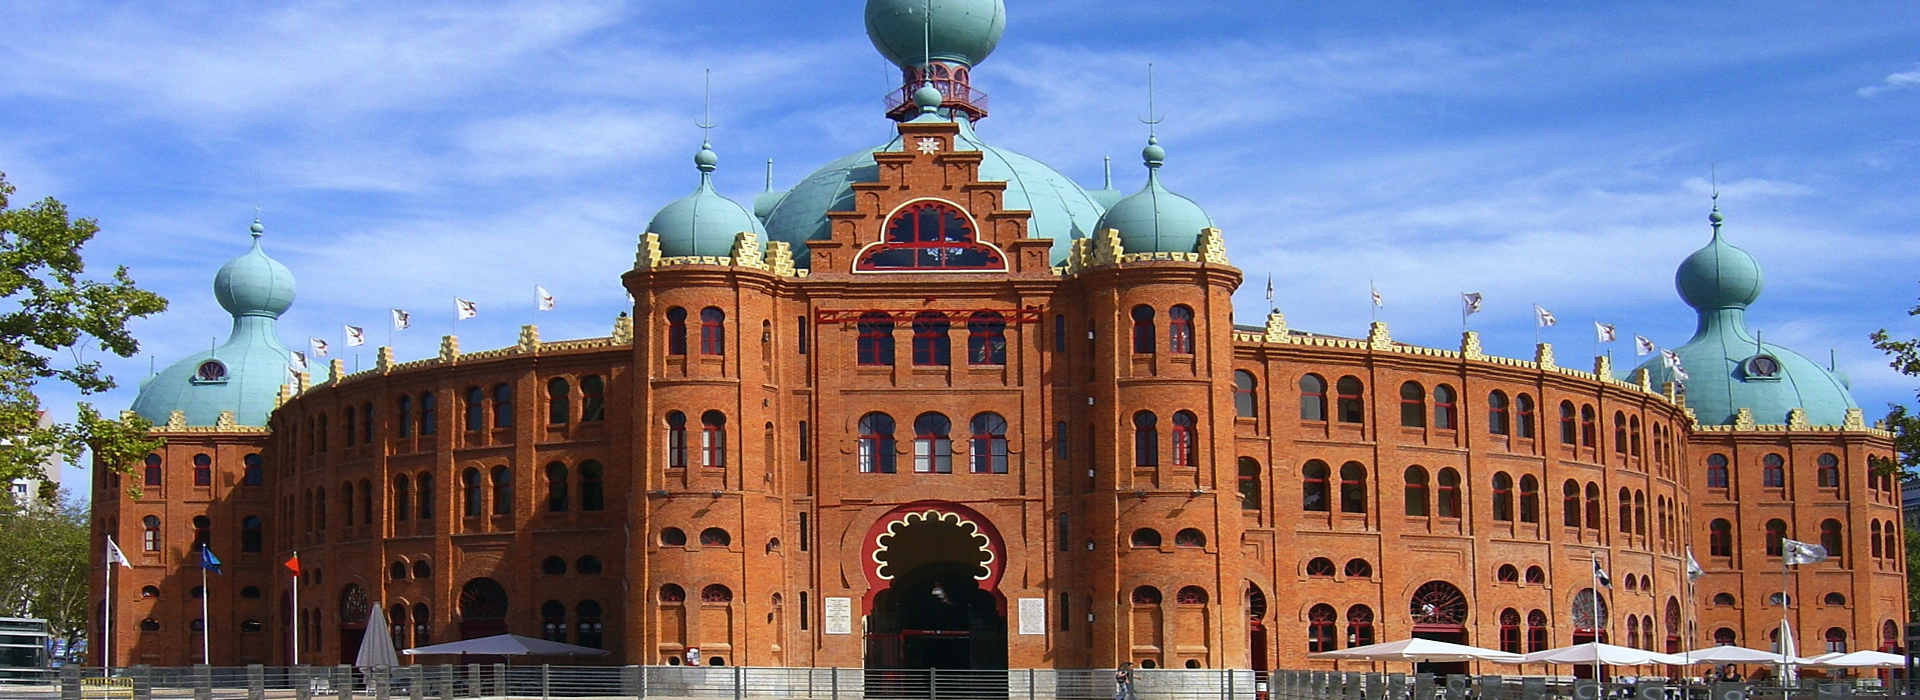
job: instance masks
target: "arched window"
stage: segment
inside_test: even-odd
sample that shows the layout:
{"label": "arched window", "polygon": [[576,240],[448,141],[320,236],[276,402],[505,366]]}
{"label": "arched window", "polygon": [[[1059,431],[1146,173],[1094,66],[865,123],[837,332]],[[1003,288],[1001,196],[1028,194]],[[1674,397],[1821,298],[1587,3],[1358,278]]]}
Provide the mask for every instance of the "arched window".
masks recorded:
{"label": "arched window", "polygon": [[1451,386],[1444,384],[1435,386],[1433,393],[1433,427],[1444,430],[1454,430],[1458,428],[1457,421],[1457,396]]}
{"label": "arched window", "polygon": [[894,420],[886,414],[876,412],[863,415],[858,424],[858,454],[860,473],[896,473],[895,458]]}
{"label": "arched window", "polygon": [[1546,582],[1546,576],[1542,567],[1535,565],[1527,568],[1524,574],[1524,583],[1532,585],[1544,585]]}
{"label": "arched window", "polygon": [[246,553],[257,553],[263,550],[263,521],[259,516],[245,516],[242,521],[241,544],[241,552]]}
{"label": "arched window", "polygon": [[[356,425],[356,412],[350,405],[343,413],[343,416],[345,425],[344,438],[345,445],[352,446],[356,443],[357,434]],[[199,483],[196,474],[196,485],[205,485]],[[206,455],[200,455],[201,458]]]}
{"label": "arched window", "polygon": [[1253,374],[1244,370],[1235,370],[1233,377],[1233,392],[1236,417],[1247,418],[1257,418],[1259,413],[1258,408],[1257,382]]}
{"label": "arched window", "polygon": [[1840,484],[1839,461],[1837,457],[1829,452],[1818,455],[1817,462],[1818,486],[1824,488],[1838,488]]}
{"label": "arched window", "polygon": [[416,476],[417,504],[416,515],[419,520],[429,520],[433,518],[435,500],[433,486],[434,481],[432,473],[422,472]]}
{"label": "arched window", "polygon": [[1132,420],[1134,429],[1134,459],[1136,467],[1151,467],[1158,466],[1158,442],[1157,417],[1150,411],[1140,411],[1135,413]]}
{"label": "arched window", "polygon": [[1602,498],[1598,484],[1590,481],[1586,486],[1585,492],[1586,498],[1586,520],[1585,525],[1587,529],[1598,530],[1603,529],[1602,520]]}
{"label": "arched window", "polygon": [[1206,536],[1201,530],[1194,528],[1184,528],[1176,532],[1174,543],[1176,547],[1197,548],[1204,548],[1206,544]]}
{"label": "arched window", "polygon": [[1731,646],[1737,643],[1737,636],[1733,629],[1725,627],[1720,627],[1713,632],[1714,644],[1721,646]]}
{"label": "arched window", "polygon": [[1193,327],[1193,311],[1185,305],[1176,305],[1168,311],[1169,352],[1175,354],[1193,354],[1194,350]]}
{"label": "arched window", "polygon": [[915,366],[945,366],[950,364],[950,323],[941,312],[927,311],[916,315],[912,323],[912,343],[913,357],[912,361]]}
{"label": "arched window", "polygon": [[1347,646],[1350,648],[1375,644],[1376,638],[1373,622],[1374,614],[1370,607],[1363,605],[1353,605],[1346,610],[1347,628]]}
{"label": "arched window", "polygon": [[485,393],[478,387],[468,387],[464,393],[464,429],[468,431],[479,431],[485,427]]}
{"label": "arched window", "polygon": [[660,586],[658,596],[658,602],[665,604],[677,604],[684,603],[686,598],[685,590],[677,584],[668,583]]}
{"label": "arched window", "polygon": [[1240,457],[1237,462],[1238,471],[1237,484],[1243,510],[1260,510],[1263,504],[1261,494],[1261,466],[1256,460],[1246,457]]}
{"label": "arched window", "polygon": [[1613,436],[1614,448],[1617,455],[1624,456],[1628,455],[1628,437],[1626,417],[1624,413],[1617,410],[1613,417]]}
{"label": "arched window", "polygon": [[1302,466],[1302,482],[1303,494],[1302,507],[1304,511],[1327,512],[1330,508],[1330,503],[1328,479],[1330,475],[1330,469],[1327,464],[1319,460],[1310,460]]}
{"label": "arched window", "polygon": [[403,473],[395,476],[392,488],[392,500],[391,507],[394,521],[399,522],[410,520],[412,503],[411,484],[409,477]]}
{"label": "arched window", "polygon": [[263,484],[263,464],[261,455],[256,453],[250,453],[243,456],[243,466],[242,485],[249,486],[256,486]]}
{"label": "arched window", "polygon": [[682,307],[672,307],[665,313],[667,351],[669,355],[678,356],[685,356],[687,352],[688,329],[687,324],[688,312]]}
{"label": "arched window", "polygon": [[1719,557],[1729,557],[1733,556],[1732,527],[1731,522],[1726,519],[1714,519],[1709,526],[1709,550],[1710,556]]}
{"label": "arched window", "polygon": [[511,515],[514,509],[512,475],[508,467],[502,465],[494,467],[491,471],[491,479],[493,495],[493,503],[492,514],[497,515]]}
{"label": "arched window", "polygon": [[157,516],[147,515],[142,519],[143,537],[143,550],[149,552],[160,552],[161,535],[160,531],[161,521]]}
{"label": "arched window", "polygon": [[1900,627],[1892,620],[1887,620],[1882,624],[1880,635],[1882,651],[1890,651],[1897,647],[1899,643],[1899,635]]}
{"label": "arched window", "polygon": [[662,529],[659,537],[661,545],[672,547],[685,547],[688,541],[688,538],[685,532],[679,528],[675,527],[667,527]]}
{"label": "arched window", "polygon": [[604,472],[602,465],[595,460],[587,460],[580,463],[578,468],[580,481],[580,506],[582,511],[600,511],[604,509],[605,503]]}
{"label": "arched window", "polygon": [[686,415],[679,411],[671,411],[665,415],[666,436],[665,434],[667,468],[684,468],[688,465],[686,428],[687,422]]}
{"label": "arched window", "polygon": [[426,580],[431,578],[432,572],[432,564],[428,561],[423,559],[414,561],[412,568],[412,575],[415,580]]}
{"label": "arched window", "polygon": [[364,402],[361,408],[362,443],[371,443],[373,440],[375,423],[374,420],[373,407],[371,402]]}
{"label": "arched window", "polygon": [[1829,592],[1824,596],[1822,601],[1823,605],[1838,607],[1844,607],[1847,603],[1846,596],[1838,592]]}
{"label": "arched window", "polygon": [[1496,581],[1511,583],[1518,583],[1520,580],[1520,572],[1518,568],[1511,564],[1502,564],[1496,568]]}
{"label": "arched window", "polygon": [[1627,635],[1627,641],[1626,645],[1632,648],[1644,648],[1641,638],[1640,631],[1640,618],[1631,614],[1626,617]]}
{"label": "arched window", "polygon": [[1192,467],[1198,465],[1197,430],[1197,419],[1193,413],[1183,410],[1175,413],[1172,421],[1170,455],[1172,466],[1179,467]]}
{"label": "arched window", "polygon": [[542,639],[554,642],[565,643],[567,639],[566,606],[558,600],[548,600],[543,603],[540,610],[542,621]]}
{"label": "arched window", "polygon": [[1153,586],[1144,585],[1136,587],[1131,593],[1130,598],[1133,605],[1148,606],[1156,606],[1162,602],[1161,592]]}
{"label": "arched window", "polygon": [[593,600],[583,600],[574,607],[578,645],[597,649],[604,647],[603,634],[602,609],[600,604]]}
{"label": "arched window", "polygon": [[1441,517],[1454,518],[1461,517],[1460,477],[1458,472],[1451,468],[1441,468],[1437,474],[1435,495],[1437,515]]}
{"label": "arched window", "polygon": [[857,364],[864,366],[891,366],[894,362],[893,322],[887,312],[873,311],[862,314],[857,324],[856,354]]}
{"label": "arched window", "polygon": [[564,559],[558,556],[548,556],[542,562],[542,573],[546,575],[564,575],[567,569],[567,565]]}
{"label": "arched window", "polygon": [[1724,454],[1714,453],[1707,456],[1706,461],[1707,465],[1706,480],[1708,488],[1729,488],[1729,460]]}
{"label": "arched window", "polygon": [[1879,559],[1883,557],[1883,548],[1881,538],[1881,532],[1880,521],[1876,519],[1871,521],[1870,526],[1870,556],[1875,559]]}
{"label": "arched window", "polygon": [[1156,548],[1162,545],[1162,538],[1158,531],[1151,528],[1138,528],[1131,533],[1129,541],[1132,547]]}
{"label": "arched window", "polygon": [[1830,653],[1846,653],[1848,650],[1846,629],[1838,627],[1832,627],[1825,631],[1824,637],[1826,645],[1826,651]]}
{"label": "arched window", "polygon": [[359,483],[359,502],[362,525],[368,525],[373,522],[374,512],[373,506],[374,498],[373,488],[370,479],[362,478]]}
{"label": "arched window", "polygon": [[970,365],[1006,365],[1006,340],[1005,335],[1006,323],[1004,318],[1000,313],[992,311],[979,311],[972,314],[967,324],[968,336],[968,356]]}
{"label": "arched window", "polygon": [[149,454],[144,458],[143,473],[143,486],[160,486],[162,482],[162,458],[157,454]]}
{"label": "arched window", "polygon": [[354,521],[355,498],[353,482],[342,483],[341,491],[342,521],[343,526],[352,526]]}
{"label": "arched window", "polygon": [[1618,526],[1622,534],[1632,534],[1632,499],[1630,490],[1624,487],[1619,491],[1618,506]]}
{"label": "arched window", "polygon": [[1007,424],[1004,418],[994,412],[977,414],[970,422],[972,436],[969,447],[970,471],[976,473],[1005,474],[1008,470],[1008,445],[1006,435]]}
{"label": "arched window", "polygon": [[1488,433],[1494,435],[1508,435],[1510,431],[1510,407],[1507,395],[1503,392],[1496,390],[1488,394]]}
{"label": "arched window", "polygon": [[970,219],[954,206],[939,201],[921,200],[909,204],[899,210],[887,224],[883,241],[865,249],[854,264],[857,271],[919,270],[923,271],[952,270],[1003,270],[1006,266],[1002,255],[992,247],[977,242]]}
{"label": "arched window", "polygon": [[1341,513],[1367,513],[1366,468],[1358,462],[1346,462],[1340,470],[1341,483],[1340,487]]}
{"label": "arched window", "polygon": [[435,395],[430,392],[423,392],[420,396],[419,434],[423,436],[435,434],[437,430],[435,400]]}
{"label": "arched window", "polygon": [[1548,648],[1549,640],[1549,633],[1547,627],[1547,615],[1541,610],[1536,609],[1528,612],[1527,623],[1527,652],[1530,653],[1544,650]]}
{"label": "arched window", "polygon": [[605,411],[604,382],[598,375],[588,375],[581,378],[580,382],[581,400],[581,414],[580,419],[582,423],[603,421]]}
{"label": "arched window", "polygon": [[1402,384],[1400,389],[1401,411],[1401,426],[1406,427],[1426,427],[1425,389],[1416,382],[1409,381]]}
{"label": "arched window", "polygon": [[1416,626],[1428,629],[1443,628],[1462,629],[1469,616],[1469,602],[1457,587],[1447,582],[1435,580],[1421,584],[1409,599],[1409,611]]}
{"label": "arched window", "polygon": [[1765,537],[1766,555],[1770,557],[1781,557],[1783,552],[1783,541],[1786,537],[1787,527],[1785,520],[1773,519],[1766,522],[1765,527]]}
{"label": "arched window", "polygon": [[725,415],[718,411],[710,410],[703,413],[701,417],[702,428],[701,439],[702,466],[707,467],[720,468],[726,466],[726,446]]}
{"label": "arched window", "polygon": [[1316,604],[1310,608],[1308,615],[1308,651],[1312,653],[1336,650],[1338,642],[1335,630],[1338,612],[1329,604]]}
{"label": "arched window", "polygon": [[1498,620],[1499,624],[1498,637],[1500,650],[1509,653],[1522,653],[1521,616],[1517,609],[1508,608],[1500,611]]}
{"label": "arched window", "polygon": [[413,423],[412,400],[411,396],[402,395],[396,398],[396,426],[399,438],[409,438],[413,436],[414,427]]}
{"label": "arched window", "polygon": [[914,473],[951,473],[952,446],[950,437],[951,421],[942,414],[929,412],[922,414],[915,419],[914,464]]}
{"label": "arched window", "polygon": [[1519,481],[1520,493],[1519,508],[1519,518],[1521,522],[1530,523],[1540,523],[1540,491],[1538,479],[1532,475],[1523,475]]}
{"label": "arched window", "polygon": [[[195,486],[211,486],[211,467],[212,461],[209,455],[203,453],[193,456],[193,481]],[[354,413],[350,408],[346,414],[350,416]],[[351,435],[351,429],[348,434]]]}
{"label": "arched window", "polygon": [[1492,516],[1495,521],[1514,521],[1514,506],[1513,483],[1511,476],[1505,472],[1497,472],[1492,479],[1493,498],[1492,503]]}
{"label": "arched window", "polygon": [[1648,534],[1647,525],[1647,511],[1645,491],[1635,491],[1633,499],[1634,507],[1633,517],[1634,523],[1634,534],[1643,537]]}
{"label": "arched window", "polygon": [[1429,474],[1424,467],[1416,465],[1407,468],[1404,475],[1405,479],[1405,515],[1422,517],[1430,515],[1429,482]]}
{"label": "arched window", "polygon": [[560,377],[555,377],[547,383],[549,424],[559,425],[568,423],[571,417],[571,408],[570,404],[571,386],[567,379]]}
{"label": "arched window", "polygon": [[700,314],[700,351],[702,355],[713,355],[718,356],[725,355],[725,331],[724,327],[725,313],[717,307],[705,307]]}
{"label": "arched window", "polygon": [[710,527],[702,530],[699,536],[699,544],[704,547],[728,547],[731,543],[730,534],[723,529],[716,527]]}
{"label": "arched window", "polygon": [[492,392],[493,428],[510,428],[513,424],[512,397],[513,393],[511,385],[504,383],[494,386]]}
{"label": "arched window", "polygon": [[1336,414],[1340,422],[1357,424],[1364,423],[1363,384],[1358,378],[1351,376],[1343,376],[1336,384]]}
{"label": "arched window", "polygon": [[1514,403],[1515,409],[1515,436],[1522,439],[1533,439],[1535,435],[1535,412],[1533,399],[1529,394],[1522,393],[1517,395]]}
{"label": "arched window", "polygon": [[547,493],[547,504],[549,512],[564,512],[569,509],[568,476],[568,468],[562,463],[557,461],[548,464],[545,470]]}
{"label": "arched window", "polygon": [[1780,454],[1770,453],[1763,456],[1762,462],[1763,468],[1763,487],[1770,488],[1785,488],[1784,460]]}
{"label": "arched window", "polygon": [[1299,416],[1302,421],[1327,421],[1326,410],[1326,381],[1316,374],[1305,374],[1298,382],[1299,394]]}
{"label": "arched window", "polygon": [[1597,430],[1595,412],[1593,405],[1583,405],[1580,410],[1581,446],[1585,448],[1594,448],[1597,440]]}
{"label": "arched window", "polygon": [[1641,456],[1641,448],[1642,438],[1640,418],[1636,415],[1629,418],[1629,424],[1630,434],[1628,444],[1628,452],[1632,457],[1637,458]]}
{"label": "arched window", "polygon": [[1156,311],[1149,305],[1136,305],[1130,312],[1132,323],[1132,352],[1138,354],[1150,354],[1155,352],[1156,344],[1154,319]]}
{"label": "arched window", "polygon": [[702,603],[719,604],[724,604],[733,602],[733,594],[730,588],[723,584],[710,584],[702,589],[701,598]]}
{"label": "arched window", "polygon": [[485,513],[483,501],[483,487],[479,470],[471,467],[463,471],[462,475],[463,495],[463,512],[466,517],[477,517]]}
{"label": "arched window", "polygon": [[1821,536],[1821,544],[1829,554],[1830,560],[1835,566],[1845,567],[1844,559],[1845,549],[1841,522],[1836,519],[1826,519],[1820,524]]}
{"label": "arched window", "polygon": [[1560,440],[1562,444],[1571,446],[1577,444],[1579,436],[1576,408],[1571,401],[1562,401],[1559,405],[1559,409],[1561,433]]}
{"label": "arched window", "polygon": [[1711,600],[1711,605],[1717,607],[1737,606],[1737,599],[1730,593],[1722,592],[1714,595]]}

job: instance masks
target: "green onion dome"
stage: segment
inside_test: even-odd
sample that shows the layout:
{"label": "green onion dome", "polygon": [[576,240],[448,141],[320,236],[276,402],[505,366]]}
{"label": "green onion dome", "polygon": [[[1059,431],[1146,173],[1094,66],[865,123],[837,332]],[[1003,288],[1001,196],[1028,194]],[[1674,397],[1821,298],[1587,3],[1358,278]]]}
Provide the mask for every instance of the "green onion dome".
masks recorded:
{"label": "green onion dome", "polygon": [[1148,170],[1147,184],[1139,191],[1113,204],[1099,220],[1096,226],[1096,231],[1117,230],[1126,253],[1170,252],[1196,252],[1200,231],[1215,227],[1210,217],[1192,200],[1166,190],[1157,179],[1157,171],[1164,164],[1165,152],[1154,137],[1150,137],[1148,146],[1143,151],[1143,159]]}
{"label": "green onion dome", "polygon": [[1005,27],[1005,7],[1002,0],[867,0],[865,18],[868,35],[876,49],[891,62],[902,67],[922,65],[928,60],[976,66],[995,49]]}
{"label": "green onion dome", "polygon": [[711,174],[717,167],[718,158],[709,145],[704,142],[694,161],[701,174],[698,185],[692,194],[668,204],[652,217],[646,229],[658,237],[661,255],[665,257],[730,256],[738,233],[750,232],[764,244],[766,237],[765,229],[753,212],[718,194],[712,187]]}

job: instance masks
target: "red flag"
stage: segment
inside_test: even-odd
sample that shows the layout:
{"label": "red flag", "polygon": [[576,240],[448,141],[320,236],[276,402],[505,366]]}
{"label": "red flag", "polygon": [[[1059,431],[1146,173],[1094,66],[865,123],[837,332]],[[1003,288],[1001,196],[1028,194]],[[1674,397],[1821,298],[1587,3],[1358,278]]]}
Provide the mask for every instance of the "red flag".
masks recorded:
{"label": "red flag", "polygon": [[297,553],[294,553],[283,565],[290,571],[292,575],[297,577],[300,572],[299,562],[298,560]]}

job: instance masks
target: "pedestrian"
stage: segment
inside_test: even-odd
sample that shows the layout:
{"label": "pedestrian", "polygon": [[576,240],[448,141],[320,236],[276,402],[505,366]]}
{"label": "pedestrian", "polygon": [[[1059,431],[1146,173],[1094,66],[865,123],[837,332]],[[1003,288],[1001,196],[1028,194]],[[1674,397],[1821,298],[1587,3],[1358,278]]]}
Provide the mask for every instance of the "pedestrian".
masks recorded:
{"label": "pedestrian", "polygon": [[1116,670],[1114,674],[1116,685],[1114,700],[1137,700],[1138,697],[1134,690],[1134,664],[1130,662],[1123,662]]}

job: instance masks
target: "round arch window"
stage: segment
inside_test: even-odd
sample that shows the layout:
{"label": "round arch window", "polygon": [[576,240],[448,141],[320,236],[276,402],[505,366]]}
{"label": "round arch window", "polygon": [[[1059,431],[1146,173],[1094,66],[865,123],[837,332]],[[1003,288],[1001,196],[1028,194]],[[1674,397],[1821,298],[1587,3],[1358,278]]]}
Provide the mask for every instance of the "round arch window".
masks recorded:
{"label": "round arch window", "polygon": [[224,381],[227,377],[227,369],[224,364],[216,360],[209,360],[200,364],[196,371],[196,379],[200,381]]}

